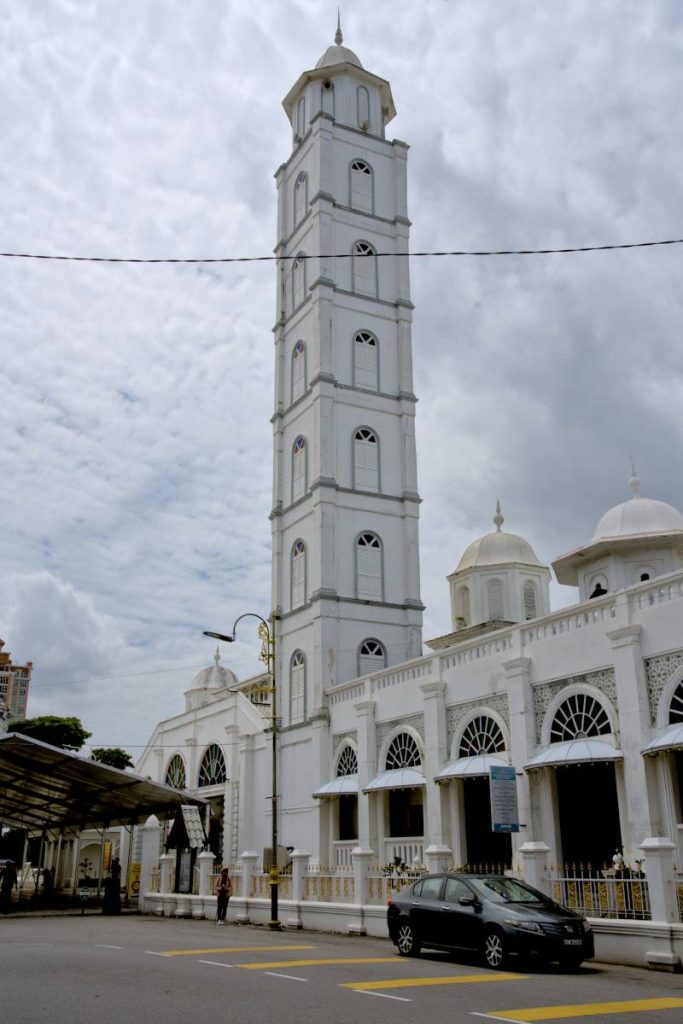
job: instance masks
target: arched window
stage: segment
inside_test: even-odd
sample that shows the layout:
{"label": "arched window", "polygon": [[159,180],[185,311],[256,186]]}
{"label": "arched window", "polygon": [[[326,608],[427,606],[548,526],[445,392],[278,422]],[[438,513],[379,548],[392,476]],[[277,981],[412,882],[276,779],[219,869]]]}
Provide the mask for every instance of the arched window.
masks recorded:
{"label": "arched window", "polygon": [[370,106],[368,89],[364,86],[360,86],[357,90],[357,106],[358,126],[365,131],[369,130],[370,126]]}
{"label": "arched window", "polygon": [[296,115],[296,134],[298,137],[297,141],[300,141],[303,137],[305,133],[305,99],[302,95],[297,104]]}
{"label": "arched window", "polygon": [[358,774],[358,762],[356,752],[351,745],[347,743],[342,750],[337,763],[336,777],[341,777]]}
{"label": "arched window", "polygon": [[350,166],[350,205],[353,209],[373,213],[373,174],[371,166],[365,161],[360,159],[354,159]]}
{"label": "arched window", "polygon": [[523,603],[525,620],[531,620],[537,616],[537,606],[536,587],[533,581],[527,579],[523,586]]}
{"label": "arched window", "polygon": [[165,780],[165,784],[175,789],[186,789],[186,774],[184,761],[179,754],[175,754],[171,759],[166,770]]}
{"label": "arched window", "polygon": [[407,767],[416,767],[421,766],[421,755],[416,742],[409,733],[399,733],[392,741],[387,752],[385,767],[387,771]]}
{"label": "arched window", "polygon": [[458,757],[465,757],[496,753],[505,750],[505,740],[499,725],[490,717],[486,715],[479,715],[467,724],[463,732],[460,743]]}
{"label": "arched window", "polygon": [[504,619],[504,593],[502,580],[498,579],[490,579],[487,584],[488,621],[499,621]]}
{"label": "arched window", "polygon": [[353,479],[354,487],[358,489],[375,492],[379,491],[379,446],[377,436],[370,428],[361,427],[356,430],[354,436],[353,467],[354,474]]}
{"label": "arched window", "polygon": [[354,338],[353,384],[359,388],[375,391],[379,390],[379,376],[378,343],[374,336],[366,331],[358,331]]}
{"label": "arched window", "polygon": [[296,501],[306,493],[307,483],[306,441],[304,437],[300,436],[294,441],[292,452],[292,502]]}
{"label": "arched window", "polygon": [[[669,714],[669,724],[676,724],[683,721],[683,682],[680,682],[675,690],[671,700]],[[682,797],[683,800],[683,792]]]}
{"label": "arched window", "polygon": [[301,721],[305,718],[305,657],[302,651],[296,650],[292,656],[290,664],[290,723]]}
{"label": "arched window", "polygon": [[588,592],[590,599],[602,596],[608,593],[608,585],[607,578],[603,573],[592,576],[589,583]]}
{"label": "arched window", "polygon": [[358,241],[353,244],[352,255],[352,290],[359,294],[375,297],[377,296],[377,261],[376,252],[372,245],[365,241]]}
{"label": "arched window", "polygon": [[292,269],[292,309],[295,310],[303,303],[305,294],[305,278],[306,274],[304,254],[300,252],[293,262]]}
{"label": "arched window", "polygon": [[377,639],[367,639],[360,645],[359,652],[359,661],[358,670],[360,676],[382,669],[386,666],[386,652],[384,647]]}
{"label": "arched window", "polygon": [[305,602],[306,594],[306,550],[305,545],[302,540],[297,540],[293,546],[291,558],[291,604],[292,608],[298,607]]}
{"label": "arched window", "polygon": [[227,774],[224,756],[220,748],[217,744],[213,744],[208,747],[203,756],[199,772],[198,785],[200,787],[217,785],[225,782],[227,778]]}
{"label": "arched window", "polygon": [[550,742],[559,742],[608,734],[612,732],[611,722],[605,710],[599,701],[588,693],[575,693],[568,697],[559,707],[555,714],[551,729]]}
{"label": "arched window", "polygon": [[471,609],[470,592],[468,587],[462,586],[458,593],[457,607],[458,611],[457,616],[457,622],[458,628],[463,628],[470,625],[471,617]]}
{"label": "arched window", "polygon": [[356,545],[357,571],[357,596],[361,598],[381,600],[383,588],[382,583],[382,547],[379,539],[374,533],[362,533],[358,539]]}
{"label": "arched window", "polygon": [[307,176],[303,171],[296,179],[294,189],[294,227],[296,227],[305,216],[307,208]]}
{"label": "arched window", "polygon": [[334,117],[334,85],[330,80],[326,79],[322,84],[321,91],[321,111]]}
{"label": "arched window", "polygon": [[297,341],[292,353],[291,382],[291,390],[292,402],[296,401],[304,393],[306,386],[306,355],[305,346],[302,341]]}

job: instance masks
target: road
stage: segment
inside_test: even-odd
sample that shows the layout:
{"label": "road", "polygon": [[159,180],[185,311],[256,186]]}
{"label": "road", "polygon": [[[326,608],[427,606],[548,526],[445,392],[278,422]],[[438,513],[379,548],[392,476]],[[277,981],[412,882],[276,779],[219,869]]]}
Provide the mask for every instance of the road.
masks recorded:
{"label": "road", "polygon": [[56,1024],[181,1024],[201,1020],[235,1020],[242,1024],[347,1024],[370,1020],[375,1024],[413,1024],[417,1020],[437,1024],[482,1024],[486,1021],[586,1021],[593,1024],[680,1024],[683,1019],[683,981],[680,976],[598,964],[585,966],[575,975],[553,967],[495,973],[476,961],[460,962],[446,955],[425,953],[418,959],[398,958],[390,941],[295,931],[273,932],[260,927],[230,925],[220,929],[208,921],[169,920],[131,915],[115,918],[92,914],[81,917],[0,918],[0,967],[3,1019],[14,1024],[33,1024],[40,1020]]}

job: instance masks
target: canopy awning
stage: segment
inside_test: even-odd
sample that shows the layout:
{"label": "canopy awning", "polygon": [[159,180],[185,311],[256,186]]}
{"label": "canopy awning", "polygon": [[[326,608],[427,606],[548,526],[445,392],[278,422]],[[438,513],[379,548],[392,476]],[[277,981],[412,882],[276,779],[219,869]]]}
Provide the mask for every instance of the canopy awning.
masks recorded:
{"label": "canopy awning", "polygon": [[96,762],[77,754],[16,733],[0,734],[0,820],[3,825],[35,832],[47,829],[102,827],[143,822],[151,815],[171,815],[184,804],[204,808],[206,802],[187,793]]}
{"label": "canopy awning", "polygon": [[450,763],[434,777],[434,781],[441,782],[461,778],[488,776],[490,766],[510,767],[506,759],[493,754],[484,754],[460,758]]}
{"label": "canopy awning", "polygon": [[312,795],[315,798],[332,798],[344,795],[358,795],[358,774],[351,774],[337,777],[318,788]]}
{"label": "canopy awning", "polygon": [[525,765],[524,769],[528,771],[536,769],[583,763],[606,762],[613,762],[622,760],[622,753],[610,744],[598,739],[590,738],[583,738],[552,744]]}
{"label": "canopy awning", "polygon": [[683,722],[668,727],[660,736],[653,740],[646,746],[642,752],[643,756],[652,756],[662,751],[683,749]]}
{"label": "canopy awning", "polygon": [[420,787],[426,784],[425,778],[421,771],[412,767],[407,767],[398,769],[384,771],[371,780],[365,788],[363,792],[370,792],[395,789]]}

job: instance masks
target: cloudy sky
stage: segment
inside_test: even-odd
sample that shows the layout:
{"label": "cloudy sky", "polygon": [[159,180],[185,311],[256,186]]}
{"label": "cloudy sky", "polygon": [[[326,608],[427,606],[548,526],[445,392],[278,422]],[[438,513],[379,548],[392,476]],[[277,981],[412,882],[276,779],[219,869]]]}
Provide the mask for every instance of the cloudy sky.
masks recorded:
{"label": "cloudy sky", "polygon": [[[214,652],[202,629],[226,629],[244,609],[268,613],[271,491],[272,326],[275,312],[273,264],[174,266],[99,265],[0,258],[0,484],[0,634],[15,657],[35,661],[29,714],[78,714],[98,745],[121,745],[137,756],[157,720],[183,709],[182,692]],[[0,0],[0,248],[4,252],[141,257],[214,257],[269,254],[275,242],[274,171],[292,149],[281,98],[332,41],[337,8],[321,0],[42,0]],[[449,629],[446,576],[468,542],[488,530],[499,497],[509,530],[523,534],[546,562],[588,539],[602,511],[628,497],[629,457],[634,455],[645,493],[683,507],[682,246],[571,255],[413,260],[414,354],[421,506],[422,590],[426,639]],[[417,0],[349,0],[342,9],[344,37],[368,69],[390,80],[398,114],[388,133],[410,143],[409,194],[413,249],[525,249],[683,238],[681,97],[683,93],[683,9],[679,0]],[[239,677],[256,670],[255,642],[222,652]],[[573,602],[574,591],[555,586],[554,606]]]}

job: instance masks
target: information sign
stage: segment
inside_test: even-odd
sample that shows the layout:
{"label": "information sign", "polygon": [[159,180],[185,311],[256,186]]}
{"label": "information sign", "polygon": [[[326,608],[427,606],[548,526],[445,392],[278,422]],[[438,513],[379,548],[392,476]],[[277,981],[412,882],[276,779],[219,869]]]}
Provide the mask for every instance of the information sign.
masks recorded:
{"label": "information sign", "polygon": [[516,771],[514,767],[502,766],[490,766],[489,772],[492,831],[499,833],[510,833],[519,831],[519,820],[516,781]]}

